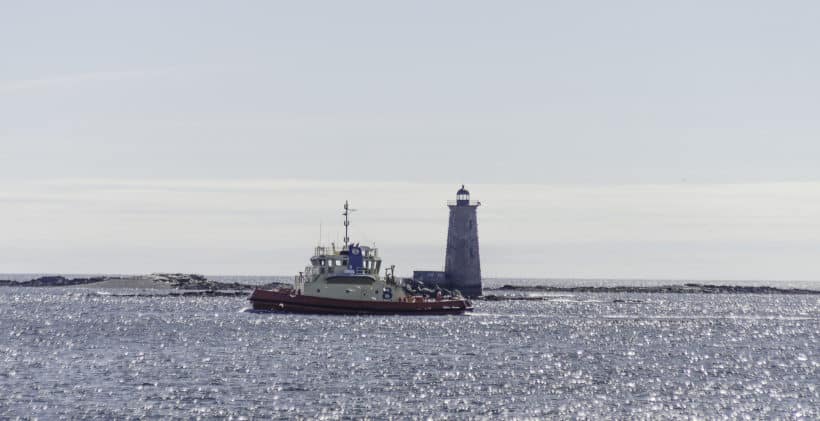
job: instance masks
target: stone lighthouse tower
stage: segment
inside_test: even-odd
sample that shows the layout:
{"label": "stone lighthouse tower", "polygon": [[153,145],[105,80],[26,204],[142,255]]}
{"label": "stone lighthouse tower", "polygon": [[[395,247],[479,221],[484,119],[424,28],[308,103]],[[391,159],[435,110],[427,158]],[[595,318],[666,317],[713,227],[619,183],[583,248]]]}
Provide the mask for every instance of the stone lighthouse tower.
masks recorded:
{"label": "stone lighthouse tower", "polygon": [[450,210],[445,265],[445,278],[447,283],[451,288],[460,290],[466,297],[476,297],[482,295],[482,288],[477,225],[477,208],[481,202],[471,201],[469,191],[462,185],[457,194],[457,201],[447,203]]}

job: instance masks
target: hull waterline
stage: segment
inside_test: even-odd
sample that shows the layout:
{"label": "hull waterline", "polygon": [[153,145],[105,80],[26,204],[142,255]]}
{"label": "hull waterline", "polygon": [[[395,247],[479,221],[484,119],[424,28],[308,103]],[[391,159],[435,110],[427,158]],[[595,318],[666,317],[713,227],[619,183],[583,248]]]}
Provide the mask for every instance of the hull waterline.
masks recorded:
{"label": "hull waterline", "polygon": [[314,314],[389,314],[412,315],[437,315],[460,314],[474,310],[469,300],[460,299],[422,300],[407,302],[385,301],[345,300],[302,295],[297,294],[292,290],[264,290],[256,289],[249,298],[254,310]]}

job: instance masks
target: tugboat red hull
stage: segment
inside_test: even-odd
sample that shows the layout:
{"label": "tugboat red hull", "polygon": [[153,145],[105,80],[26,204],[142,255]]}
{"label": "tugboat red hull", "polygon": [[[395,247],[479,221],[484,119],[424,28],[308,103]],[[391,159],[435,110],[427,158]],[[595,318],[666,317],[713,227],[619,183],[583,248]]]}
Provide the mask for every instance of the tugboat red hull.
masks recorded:
{"label": "tugboat red hull", "polygon": [[292,290],[264,290],[256,289],[249,298],[254,310],[299,313],[322,314],[392,314],[415,315],[435,315],[458,314],[474,310],[469,300],[461,299],[423,300],[419,299],[411,302],[344,300],[301,295]]}

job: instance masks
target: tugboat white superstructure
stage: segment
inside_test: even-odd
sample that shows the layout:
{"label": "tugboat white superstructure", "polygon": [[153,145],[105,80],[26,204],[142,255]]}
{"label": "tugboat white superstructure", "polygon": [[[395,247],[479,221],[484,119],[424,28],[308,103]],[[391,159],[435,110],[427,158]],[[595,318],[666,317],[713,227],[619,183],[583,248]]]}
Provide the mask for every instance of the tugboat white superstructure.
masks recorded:
{"label": "tugboat white superstructure", "polygon": [[394,274],[394,267],[386,268],[384,278],[379,276],[382,262],[377,249],[350,243],[348,234],[350,209],[347,201],[344,206],[345,243],[343,248],[317,246],[309,266],[295,277],[293,287],[287,289],[255,290],[249,299],[255,310],[337,314],[459,314],[473,309],[471,303],[458,294],[451,296],[437,295],[434,299],[412,294]]}

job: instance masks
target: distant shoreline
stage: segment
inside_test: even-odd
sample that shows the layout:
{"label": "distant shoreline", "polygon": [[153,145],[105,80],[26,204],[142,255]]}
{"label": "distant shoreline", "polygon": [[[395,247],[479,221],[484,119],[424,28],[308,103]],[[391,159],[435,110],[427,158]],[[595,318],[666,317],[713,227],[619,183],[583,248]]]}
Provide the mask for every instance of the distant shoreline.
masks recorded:
{"label": "distant shoreline", "polygon": [[[224,282],[211,280],[204,276],[195,274],[169,273],[157,273],[146,275],[120,276],[95,276],[71,278],[63,276],[42,276],[26,281],[0,280],[0,287],[78,287],[108,289],[166,290],[165,295],[174,296],[209,295],[214,296],[243,295],[256,288],[268,289],[291,286],[290,284],[278,282],[270,282],[263,284],[251,284],[239,282]],[[765,286],[766,285],[744,285],[697,283],[688,282],[679,284],[657,285],[608,286],[590,285],[561,286],[540,284],[520,285],[508,284],[498,287],[485,287],[483,300],[541,300],[549,298],[538,294],[559,293],[655,293],[678,294],[726,294],[795,295],[820,295],[820,289]],[[187,292],[172,292],[180,289]]]}
{"label": "distant shoreline", "polygon": [[42,276],[26,281],[0,280],[0,286],[15,287],[88,287],[110,289],[119,289],[123,288],[136,289],[143,289],[205,291],[247,291],[256,288],[268,288],[286,285],[274,282],[263,285],[254,285],[235,282],[222,282],[210,280],[204,276],[195,274],[169,273],[156,273],[158,274],[127,276],[99,276],[70,278],[63,276]]}
{"label": "distant shoreline", "polygon": [[[517,296],[511,296],[508,292],[529,293],[654,293],[689,294],[765,294],[810,295],[820,295],[820,290],[797,288],[784,288],[764,286],[719,285],[695,283],[687,283],[680,285],[652,286],[613,286],[609,287],[599,286],[580,286],[568,287],[537,285],[524,286],[514,285],[505,285],[499,288],[485,288],[484,291],[497,291],[503,293],[499,295],[489,295],[485,294],[485,298],[494,297],[507,300]],[[531,295],[524,295],[518,294],[519,299],[539,298]]]}

